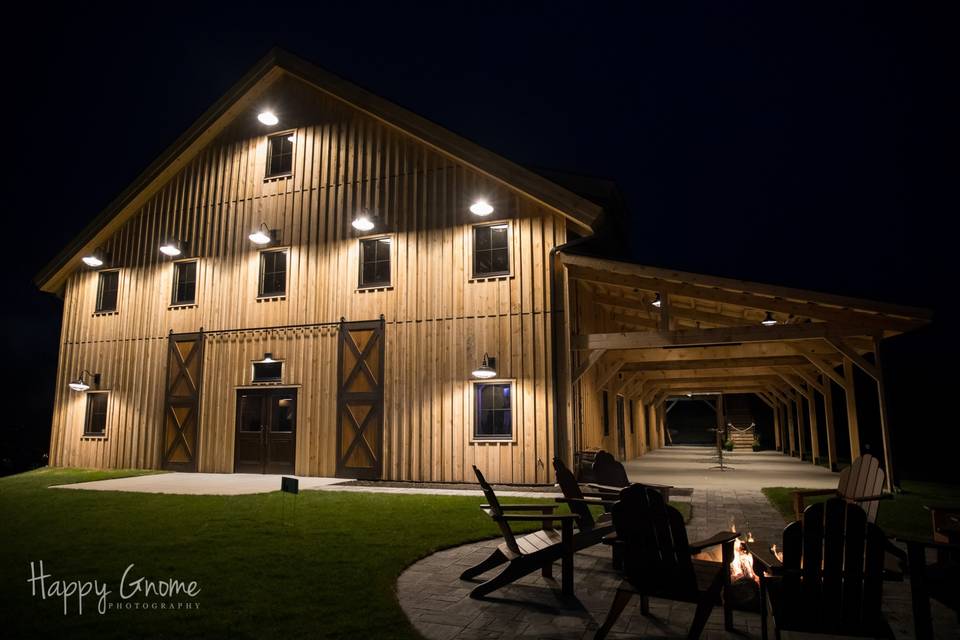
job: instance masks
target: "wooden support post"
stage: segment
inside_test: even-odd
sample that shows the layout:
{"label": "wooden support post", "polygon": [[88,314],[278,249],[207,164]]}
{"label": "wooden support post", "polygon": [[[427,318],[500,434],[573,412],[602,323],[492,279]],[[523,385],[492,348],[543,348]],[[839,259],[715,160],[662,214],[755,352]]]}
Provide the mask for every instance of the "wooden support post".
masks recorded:
{"label": "wooden support post", "polygon": [[817,394],[811,385],[807,398],[808,416],[810,431],[810,442],[811,460],[813,464],[817,465],[820,454],[818,427],[817,406],[816,400]]}
{"label": "wooden support post", "polygon": [[845,392],[849,434],[851,462],[860,457],[860,444],[858,420],[856,401],[854,371],[852,359],[844,357],[843,362],[843,367],[845,383],[844,388]]}
{"label": "wooden support post", "polygon": [[805,398],[804,394],[797,393],[794,400],[797,413],[797,434],[799,454],[799,458],[803,461],[805,450],[805,443],[803,435],[805,426],[804,412],[804,404]]}
{"label": "wooden support post", "polygon": [[824,375],[823,382],[823,394],[825,410],[825,425],[828,465],[831,471],[837,471],[838,469],[836,450],[836,440],[834,422],[834,414],[832,394],[832,389],[833,381],[828,377]]}
{"label": "wooden support post", "polygon": [[874,356],[879,406],[879,412],[886,472],[885,479],[885,488],[892,492],[894,484],[899,485],[899,480],[894,477],[893,457],[890,437],[889,416],[887,406],[885,387],[880,355],[880,338],[874,338]]}
{"label": "wooden support post", "polygon": [[796,456],[795,436],[796,425],[795,427],[794,413],[791,401],[787,403],[786,408],[788,427],[789,454],[792,456]]}
{"label": "wooden support post", "polygon": [[782,446],[780,428],[780,424],[778,402],[771,405],[773,412],[773,424],[775,443],[775,450],[780,451]]}
{"label": "wooden support post", "polygon": [[661,294],[661,299],[659,323],[659,330],[662,332],[666,332],[670,331],[671,327],[670,296],[665,292]]}

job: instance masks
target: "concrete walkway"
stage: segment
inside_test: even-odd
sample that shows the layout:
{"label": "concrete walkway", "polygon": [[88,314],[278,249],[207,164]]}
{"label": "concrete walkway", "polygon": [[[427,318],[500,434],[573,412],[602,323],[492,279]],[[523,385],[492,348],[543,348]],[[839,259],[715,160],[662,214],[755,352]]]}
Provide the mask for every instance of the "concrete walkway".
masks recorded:
{"label": "concrete walkway", "polygon": [[807,488],[836,488],[839,475],[824,468],[773,451],[751,452],[724,452],[724,464],[733,470],[723,471],[713,468],[718,465],[715,448],[698,446],[682,446],[678,445],[655,450],[639,458],[626,462],[625,466],[631,480],[641,482],[672,485],[678,487],[697,489],[750,490],[776,486]]}

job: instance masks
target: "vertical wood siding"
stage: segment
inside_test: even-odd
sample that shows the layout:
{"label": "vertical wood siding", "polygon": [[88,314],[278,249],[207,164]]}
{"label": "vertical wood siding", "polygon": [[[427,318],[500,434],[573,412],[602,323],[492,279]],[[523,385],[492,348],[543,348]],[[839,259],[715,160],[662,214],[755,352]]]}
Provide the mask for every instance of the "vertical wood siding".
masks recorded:
{"label": "vertical wood siding", "polygon": [[[297,473],[332,476],[334,467],[336,338],[334,329],[312,328],[260,331],[251,329],[386,318],[385,477],[393,479],[471,481],[474,462],[495,482],[545,482],[550,479],[553,411],[548,255],[566,236],[563,219],[340,103],[290,81],[275,88],[271,98],[279,104],[297,105],[281,123],[295,125],[294,168],[291,178],[264,180],[267,139],[261,127],[239,122],[187,166],[103,247],[120,270],[118,313],[94,315],[97,273],[80,265],[66,286],[60,360],[51,447],[51,464],[99,467],[158,467],[166,340],[169,332],[207,331],[200,426],[199,471],[232,471],[236,387],[250,383],[249,363],[267,351],[288,361],[285,383],[300,385]],[[516,444],[471,444],[472,412],[468,374],[486,351],[498,357],[501,376],[516,378]],[[487,196],[497,209],[490,219],[511,221],[512,277],[471,281],[471,225],[483,221],[467,211],[476,196]],[[358,239],[349,222],[362,206],[379,215],[394,238],[392,287],[358,292]],[[258,252],[246,236],[262,222],[280,232],[279,246],[289,247],[287,296],[257,301]],[[81,439],[84,395],[68,391],[65,384],[84,368],[103,373],[102,388],[112,389],[105,439]],[[170,307],[174,264],[156,249],[169,236],[187,242],[185,257],[199,257],[196,306]]]}

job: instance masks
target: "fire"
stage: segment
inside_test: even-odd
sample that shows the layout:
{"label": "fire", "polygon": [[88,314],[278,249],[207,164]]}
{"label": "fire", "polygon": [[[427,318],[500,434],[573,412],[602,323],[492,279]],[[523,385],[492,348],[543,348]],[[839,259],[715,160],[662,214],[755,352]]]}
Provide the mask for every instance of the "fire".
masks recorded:
{"label": "fire", "polygon": [[[735,582],[739,580],[751,579],[759,584],[759,578],[753,570],[753,558],[746,546],[747,543],[754,542],[752,534],[748,532],[744,540],[743,536],[734,541],[734,557],[730,564],[730,572],[731,582]],[[736,533],[735,525],[731,525],[731,532]]]}

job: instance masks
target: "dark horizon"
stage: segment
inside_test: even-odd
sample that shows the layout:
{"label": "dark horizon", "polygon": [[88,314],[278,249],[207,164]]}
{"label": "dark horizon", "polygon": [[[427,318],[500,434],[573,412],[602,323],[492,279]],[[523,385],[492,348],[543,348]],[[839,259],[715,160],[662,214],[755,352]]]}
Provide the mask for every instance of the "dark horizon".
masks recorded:
{"label": "dark horizon", "polygon": [[[955,439],[945,410],[929,399],[949,398],[938,364],[960,354],[947,329],[959,306],[947,293],[955,287],[950,217],[957,209],[950,145],[957,133],[956,45],[949,30],[956,21],[927,7],[857,3],[795,11],[787,7],[739,4],[686,7],[585,6],[561,3],[423,9],[314,7],[289,12],[289,27],[250,30],[250,17],[262,9],[253,3],[232,5],[228,15],[211,7],[192,8],[188,24],[176,10],[83,9],[71,6],[41,17],[22,6],[10,24],[45,25],[26,51],[8,51],[7,60],[25,59],[10,70],[22,96],[5,105],[17,149],[7,224],[26,217],[28,242],[11,243],[14,300],[6,306],[4,340],[15,365],[7,372],[8,388],[22,388],[24,374],[30,383],[9,419],[11,455],[25,445],[31,457],[48,441],[61,303],[33,285],[33,276],[270,47],[281,46],[520,164],[612,179],[624,195],[629,216],[618,230],[636,262],[932,308],[935,314],[932,326],[890,341],[885,352],[895,444],[905,473],[930,470],[911,431],[921,425],[947,440]],[[947,461],[952,448],[944,446],[926,454]]]}

